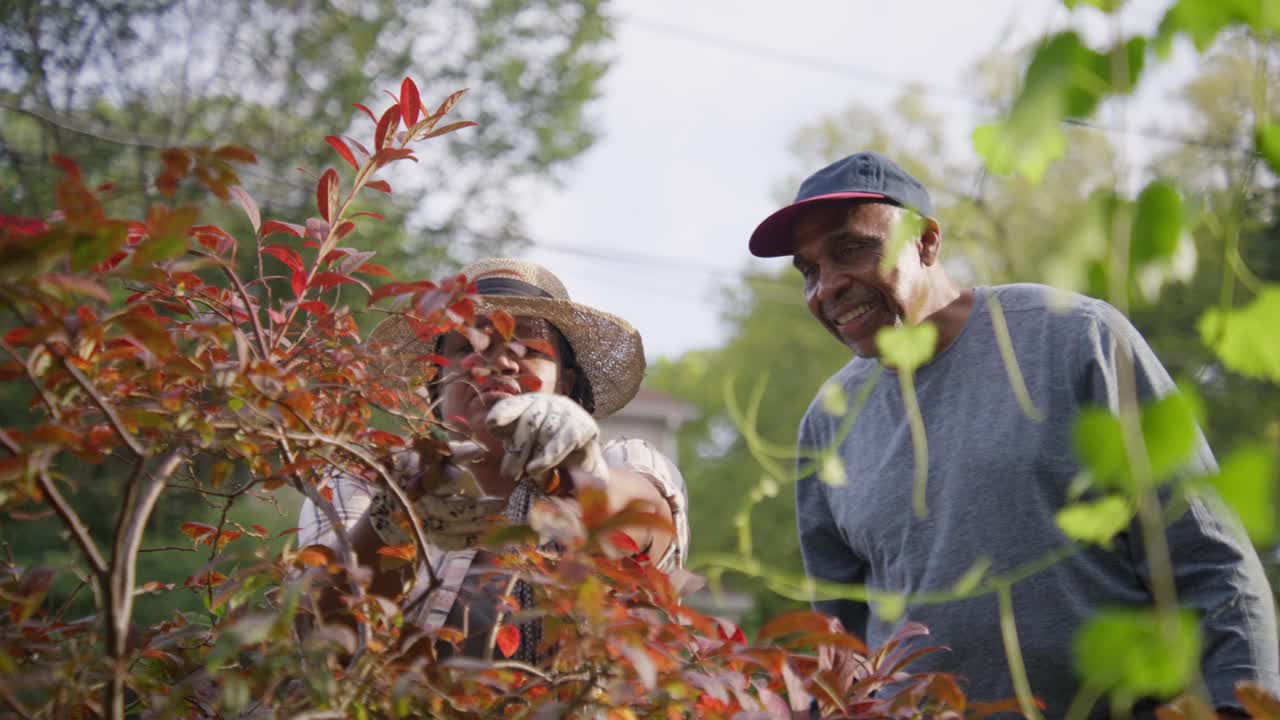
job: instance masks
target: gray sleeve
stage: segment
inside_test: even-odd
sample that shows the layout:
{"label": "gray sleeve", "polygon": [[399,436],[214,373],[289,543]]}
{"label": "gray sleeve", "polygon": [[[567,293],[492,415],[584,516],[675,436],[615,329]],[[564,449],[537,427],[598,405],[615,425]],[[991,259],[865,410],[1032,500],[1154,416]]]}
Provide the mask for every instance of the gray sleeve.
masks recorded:
{"label": "gray sleeve", "polygon": [[[1213,507],[1202,498],[1193,497],[1186,512],[1169,526],[1166,532],[1180,604],[1199,612],[1203,644],[1202,673],[1216,707],[1242,709],[1234,696],[1234,684],[1245,679],[1280,693],[1280,641],[1277,637],[1276,616],[1271,589],[1258,555],[1241,528],[1223,508]],[[1115,357],[1121,351],[1133,355],[1139,395],[1144,401],[1170,392],[1175,385],[1139,332],[1116,309],[1103,305],[1090,324],[1085,385],[1093,403],[1118,409]],[[1195,476],[1216,472],[1216,462],[1202,434],[1187,471]],[[1136,570],[1150,588],[1150,567],[1140,542],[1131,542]],[[1142,533],[1136,522],[1128,531],[1135,539]]]}
{"label": "gray sleeve", "polygon": [[[832,515],[826,485],[817,477],[814,464],[803,457],[805,451],[821,447],[811,433],[807,422],[801,422],[799,447],[802,456],[797,463],[796,507],[800,546],[806,575],[815,579],[844,583],[863,583],[866,577],[866,566],[849,548]],[[839,619],[847,631],[865,640],[869,610],[867,603],[851,600],[815,600],[814,605],[816,610]]]}

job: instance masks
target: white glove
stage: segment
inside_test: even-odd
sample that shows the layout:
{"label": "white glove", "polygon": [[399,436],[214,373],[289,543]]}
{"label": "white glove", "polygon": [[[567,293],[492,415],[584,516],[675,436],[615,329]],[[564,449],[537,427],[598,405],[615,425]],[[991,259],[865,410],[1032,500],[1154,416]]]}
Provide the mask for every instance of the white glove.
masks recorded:
{"label": "white glove", "polygon": [[525,475],[537,478],[567,461],[573,466],[605,479],[608,473],[599,441],[599,426],[588,412],[567,396],[547,393],[526,393],[501,400],[493,406],[485,420],[495,436],[503,440],[505,453],[499,470],[504,477],[515,480]]}

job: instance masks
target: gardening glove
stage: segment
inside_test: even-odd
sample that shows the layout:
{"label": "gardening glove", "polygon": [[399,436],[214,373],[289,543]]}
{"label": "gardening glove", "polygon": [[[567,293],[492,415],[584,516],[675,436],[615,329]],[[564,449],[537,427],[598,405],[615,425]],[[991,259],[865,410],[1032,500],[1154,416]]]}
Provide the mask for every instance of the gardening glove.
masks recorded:
{"label": "gardening glove", "polygon": [[599,440],[599,426],[587,411],[567,396],[547,393],[527,393],[503,399],[495,404],[485,419],[492,433],[503,441],[505,452],[500,468],[501,475],[514,481],[526,476],[540,481],[553,469],[568,461],[569,465],[607,480],[608,472]]}

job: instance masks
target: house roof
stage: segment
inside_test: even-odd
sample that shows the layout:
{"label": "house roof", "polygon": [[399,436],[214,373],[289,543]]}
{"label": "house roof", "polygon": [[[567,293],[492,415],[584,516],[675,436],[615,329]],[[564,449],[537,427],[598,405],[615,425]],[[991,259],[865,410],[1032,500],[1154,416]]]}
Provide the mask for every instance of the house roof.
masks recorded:
{"label": "house roof", "polygon": [[693,419],[698,413],[693,405],[655,390],[642,388],[626,406],[614,414],[617,418],[661,418],[674,425]]}

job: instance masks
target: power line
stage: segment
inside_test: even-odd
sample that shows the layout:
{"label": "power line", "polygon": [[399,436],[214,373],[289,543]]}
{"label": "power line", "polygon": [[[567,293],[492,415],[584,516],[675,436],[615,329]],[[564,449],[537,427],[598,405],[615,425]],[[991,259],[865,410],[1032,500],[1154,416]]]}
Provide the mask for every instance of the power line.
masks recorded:
{"label": "power line", "polygon": [[[854,77],[871,84],[897,88],[916,86],[924,89],[934,96],[944,96],[963,102],[981,110],[998,111],[1001,107],[990,99],[956,88],[890,75],[874,69],[836,61],[829,58],[801,54],[696,30],[692,30],[650,18],[630,14],[621,16],[624,21],[659,33],[682,38],[695,43],[721,50],[735,52],[776,62],[847,77]],[[1117,127],[1079,118],[1063,118],[1060,123],[1102,132],[1125,134],[1156,141],[1223,151],[1239,151],[1243,149],[1229,144],[1209,142],[1196,137],[1168,131],[1141,130],[1125,127]]]}

